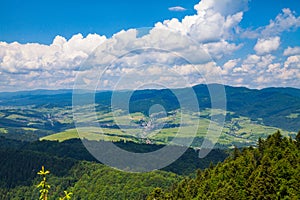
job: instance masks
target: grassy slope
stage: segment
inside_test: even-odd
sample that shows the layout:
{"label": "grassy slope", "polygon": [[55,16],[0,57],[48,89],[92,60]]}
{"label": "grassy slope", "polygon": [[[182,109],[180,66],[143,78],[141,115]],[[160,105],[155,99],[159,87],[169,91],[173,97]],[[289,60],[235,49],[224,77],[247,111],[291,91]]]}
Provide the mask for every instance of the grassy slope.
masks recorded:
{"label": "grassy slope", "polygon": [[[217,142],[227,146],[231,146],[238,143],[245,146],[255,144],[259,136],[264,138],[278,130],[280,130],[284,135],[295,134],[295,132],[290,132],[273,127],[263,125],[258,121],[253,121],[246,117],[240,117],[234,116],[234,113],[228,113],[228,115],[233,116],[231,119],[226,121],[223,131]],[[124,128],[120,129],[112,128],[107,128],[85,127],[80,129],[80,136],[76,129],[71,129],[41,138],[41,140],[55,140],[62,141],[74,138],[85,138],[91,140],[122,141],[122,140],[139,142],[138,131],[142,131],[142,129]],[[198,129],[196,137],[201,138],[205,137],[210,121],[209,119],[211,114],[210,110],[204,110],[194,118],[190,118],[188,122],[190,123],[182,127],[182,132],[185,134],[177,137],[193,137],[193,125],[197,124],[197,119],[199,119]],[[175,127],[173,128],[164,128],[158,131],[154,131],[147,135],[149,139],[158,144],[165,144],[171,141],[176,135],[179,129]],[[113,121],[112,113],[101,115],[99,122]],[[170,124],[174,124],[178,123],[178,116],[170,116],[163,119]],[[147,117],[138,113],[133,115],[133,120]],[[119,118],[125,118],[123,115]]]}

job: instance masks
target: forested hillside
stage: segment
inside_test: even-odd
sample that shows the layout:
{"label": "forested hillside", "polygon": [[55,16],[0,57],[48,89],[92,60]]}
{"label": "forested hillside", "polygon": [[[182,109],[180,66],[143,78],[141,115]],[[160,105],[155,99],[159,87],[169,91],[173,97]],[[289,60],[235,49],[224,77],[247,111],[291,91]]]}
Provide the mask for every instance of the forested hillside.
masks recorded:
{"label": "forested hillside", "polygon": [[148,200],[183,199],[189,200],[194,199],[296,199],[300,199],[300,131],[295,140],[284,137],[278,132],[264,140],[260,139],[257,148],[250,147],[242,150],[235,149],[232,156],[223,162],[202,171],[198,170],[195,178],[186,178],[177,184],[170,191],[157,188],[149,195]]}
{"label": "forested hillside", "polygon": [[[194,199],[300,199],[300,131],[295,139],[283,137],[278,131],[265,140],[260,139],[257,146],[241,149],[236,148],[224,162],[216,162],[222,151],[215,151],[206,160],[205,169],[193,164],[197,158],[190,152],[185,154],[174,166],[170,166],[163,171],[158,171],[146,173],[127,173],[112,169],[99,163],[84,160],[86,153],[82,152],[76,157],[74,152],[67,153],[68,145],[73,144],[76,148],[76,140],[68,141],[63,143],[53,142],[45,142],[27,143],[2,139],[1,144],[1,163],[0,176],[1,180],[0,199],[29,199],[37,199],[39,193],[36,187],[40,179],[36,174],[42,164],[51,171],[48,182],[52,185],[49,194],[53,200],[61,196],[63,191],[67,190],[73,193],[73,199],[108,199],[146,199],[150,200],[179,199],[189,200]],[[191,167],[188,171],[198,168],[190,175],[181,175],[167,171],[181,170]],[[140,151],[147,151],[158,147],[140,147]],[[132,150],[138,148],[129,144],[126,148]],[[214,161],[215,164],[208,165],[209,160]],[[85,160],[92,160],[91,156]],[[66,152],[65,156],[59,154]]]}
{"label": "forested hillside", "polygon": [[[188,176],[199,168],[207,168],[211,162],[216,163],[224,160],[229,155],[221,150],[213,150],[205,159],[200,159],[197,152],[193,149],[188,149],[186,153],[174,163],[160,171],[145,173],[128,173],[119,171],[103,165],[95,160],[84,147],[81,141],[78,139],[61,142],[49,141],[24,142],[2,138],[0,140],[0,199],[13,199],[18,200],[22,199],[27,200],[38,199],[39,192],[36,186],[39,182],[39,178],[37,174],[42,165],[51,171],[48,182],[51,186],[49,194],[52,200],[62,196],[63,191],[67,190],[74,193],[73,199],[98,199],[99,196],[102,199],[130,199],[134,200],[139,199],[145,199],[152,190],[158,186],[162,188],[168,189],[175,183],[183,179],[183,175]],[[157,145],[152,145],[117,142],[116,145],[125,150],[135,152],[148,152],[156,150],[163,146]]]}
{"label": "forested hillside", "polygon": [[[77,200],[84,199],[107,199],[111,200],[122,199],[130,199],[134,200],[139,199],[146,199],[147,196],[157,185],[162,188],[170,188],[175,182],[180,181],[182,177],[173,173],[161,171],[152,172],[140,174],[136,173],[128,173],[119,171],[100,164],[82,161],[75,164],[64,176],[55,175],[56,171],[49,169],[51,173],[47,181],[52,186],[49,190],[49,200],[56,200],[62,195],[64,190],[67,190],[73,193],[72,198]],[[39,176],[38,178],[33,179],[31,185],[26,186],[22,185],[12,188],[0,188],[0,199],[19,200],[31,200],[39,198],[39,191],[36,186],[39,182]]]}

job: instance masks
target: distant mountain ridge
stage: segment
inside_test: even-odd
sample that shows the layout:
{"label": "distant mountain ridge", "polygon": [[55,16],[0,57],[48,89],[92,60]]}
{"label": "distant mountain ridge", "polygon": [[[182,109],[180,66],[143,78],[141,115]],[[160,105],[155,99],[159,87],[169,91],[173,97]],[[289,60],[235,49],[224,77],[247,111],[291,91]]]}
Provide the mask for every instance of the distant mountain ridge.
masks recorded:
{"label": "distant mountain ridge", "polygon": [[[254,120],[261,119],[264,124],[267,125],[285,129],[291,131],[297,132],[300,124],[300,89],[292,88],[267,88],[259,90],[257,89],[250,89],[243,87],[238,87],[224,86],[225,88],[227,101],[227,111],[231,111],[239,115],[248,117]],[[72,106],[72,90],[36,90],[34,91],[29,91],[5,93],[0,93],[0,106],[25,106],[32,105],[38,107],[48,106],[49,107],[59,107]],[[164,106],[166,110],[173,110],[179,108],[179,103],[172,91],[168,89],[149,89],[143,90],[134,91],[130,101],[130,108],[132,112],[147,112],[153,104],[158,103]],[[201,84],[193,87],[194,90],[199,102],[200,109],[210,108],[211,104],[208,86]],[[95,95],[95,102],[104,107],[110,107],[111,101],[112,91],[105,91],[101,92],[97,91]],[[188,96],[188,91],[185,87],[180,89],[174,89],[179,93]],[[125,93],[131,91],[116,91],[116,93]]]}

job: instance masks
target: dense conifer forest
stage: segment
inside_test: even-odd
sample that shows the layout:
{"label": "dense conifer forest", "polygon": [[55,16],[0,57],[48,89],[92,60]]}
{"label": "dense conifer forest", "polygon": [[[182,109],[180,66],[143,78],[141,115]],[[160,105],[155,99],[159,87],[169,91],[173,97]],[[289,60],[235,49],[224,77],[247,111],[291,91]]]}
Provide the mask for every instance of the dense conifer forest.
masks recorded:
{"label": "dense conifer forest", "polygon": [[[230,152],[230,156],[222,150],[214,150],[206,160],[197,159],[197,153],[189,149],[187,153],[174,164],[162,170],[145,173],[132,173],[124,172],[108,167],[96,162],[80,145],[80,141],[75,140],[67,141],[62,143],[45,141],[32,143],[9,140],[1,138],[0,199],[26,200],[39,198],[39,190],[36,186],[40,183],[40,178],[37,173],[43,164],[50,172],[47,181],[51,186],[48,199],[57,199],[64,195],[64,191],[72,192],[72,199],[145,199],[149,200],[182,199],[190,200],[195,199],[300,199],[300,131],[295,138],[283,137],[278,131],[266,139],[259,139],[257,146],[240,149],[236,148]],[[145,146],[138,144],[128,143],[127,149],[137,149],[136,145],[145,151],[158,148],[154,145]],[[68,152],[67,150],[71,145],[74,149],[70,148]],[[125,145],[120,142],[120,146]],[[61,152],[66,152],[65,156]]]}
{"label": "dense conifer forest", "polygon": [[[47,141],[25,142],[14,140],[6,139],[2,137],[0,140],[0,199],[13,199],[18,200],[22,199],[27,200],[38,199],[39,195],[39,190],[36,186],[40,183],[40,178],[37,174],[43,165],[50,173],[47,182],[52,186],[49,190],[49,199],[57,199],[62,196],[64,191],[69,191],[73,193],[72,199],[113,199],[145,199],[155,187],[160,187],[166,189],[171,187],[186,176],[192,176],[194,171],[199,168],[207,168],[211,162],[216,163],[223,161],[228,155],[227,151],[215,149],[204,159],[198,158],[198,152],[193,149],[188,149],[184,155],[174,163],[161,170],[147,173],[135,173],[123,172],[103,165],[93,158],[84,147],[82,143],[79,139],[75,139],[62,142],[52,141]],[[148,152],[156,150],[162,147],[161,145],[152,145],[140,144],[129,142],[119,142],[115,144],[124,149],[134,152]]]}
{"label": "dense conifer forest", "polygon": [[232,155],[223,162],[204,170],[198,170],[196,173],[196,178],[185,178],[176,184],[169,191],[158,187],[149,195],[148,200],[183,199],[189,200],[194,199],[296,199],[300,199],[300,131],[295,140],[282,136],[279,131],[265,139],[259,139],[257,148],[249,147],[241,150],[235,149]]}

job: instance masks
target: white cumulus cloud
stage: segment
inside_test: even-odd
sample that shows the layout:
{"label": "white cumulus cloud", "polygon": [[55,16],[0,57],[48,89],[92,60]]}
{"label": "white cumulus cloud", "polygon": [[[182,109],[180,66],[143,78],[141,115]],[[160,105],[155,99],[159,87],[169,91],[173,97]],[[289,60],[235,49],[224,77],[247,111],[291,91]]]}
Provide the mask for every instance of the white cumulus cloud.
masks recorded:
{"label": "white cumulus cloud", "polygon": [[221,39],[226,39],[230,34],[235,29],[237,25],[242,19],[243,15],[243,11],[246,10],[248,1],[244,0],[226,0],[222,1],[214,0],[203,0],[194,7],[198,14],[190,16],[186,16],[181,22],[177,19],[166,20],[162,23],[157,23],[156,26],[164,26],[171,29],[178,31],[185,35],[188,35],[197,41],[202,43],[206,43],[211,41],[215,42]]}
{"label": "white cumulus cloud", "polygon": [[287,47],[289,48],[285,49],[283,55],[286,56],[296,55],[300,55],[300,47]]}
{"label": "white cumulus cloud", "polygon": [[297,17],[295,12],[292,11],[288,8],[282,9],[282,13],[278,14],[274,20],[270,20],[269,24],[263,27],[260,27],[254,30],[250,29],[246,30],[242,33],[242,36],[249,38],[267,37],[271,37],[278,36],[284,32],[288,32],[297,30],[300,26],[300,17]]}
{"label": "white cumulus cloud", "polygon": [[90,34],[85,37],[78,33],[68,40],[60,36],[56,36],[51,45],[46,45],[34,43],[22,44],[15,42],[12,43],[0,42],[0,62],[1,80],[0,89],[4,90],[5,88],[10,87],[14,88],[16,90],[38,88],[61,88],[66,87],[70,88],[71,82],[69,81],[74,81],[75,71],[82,62],[91,54],[94,49],[105,41],[106,41],[106,37],[95,34]]}
{"label": "white cumulus cloud", "polygon": [[271,20],[269,25],[265,27],[262,31],[262,34],[265,36],[270,36],[277,35],[285,31],[290,31],[294,30],[299,27],[300,27],[300,17],[296,17],[295,14],[295,12],[293,12],[288,8],[286,8],[282,10],[282,13],[277,16],[275,20]]}
{"label": "white cumulus cloud", "polygon": [[254,49],[259,55],[271,53],[273,51],[277,50],[279,48],[280,44],[280,37],[270,37],[272,38],[263,39],[259,39],[254,47]]}
{"label": "white cumulus cloud", "polygon": [[64,38],[60,36],[56,36],[52,44],[48,45],[43,45],[35,43],[21,44],[16,42],[8,44],[4,42],[0,43],[1,60],[0,65],[0,69],[6,72],[13,73],[26,73],[33,70],[45,71],[49,70],[64,69],[68,69],[72,70],[72,68],[78,66],[81,62],[87,58],[92,51],[106,40],[106,37],[94,34],[90,34],[85,38],[80,34],[75,35],[68,41]]}

